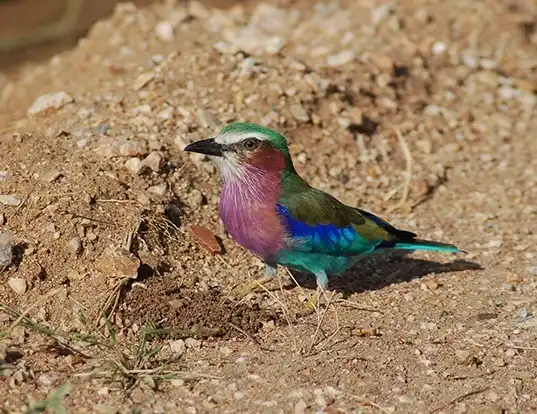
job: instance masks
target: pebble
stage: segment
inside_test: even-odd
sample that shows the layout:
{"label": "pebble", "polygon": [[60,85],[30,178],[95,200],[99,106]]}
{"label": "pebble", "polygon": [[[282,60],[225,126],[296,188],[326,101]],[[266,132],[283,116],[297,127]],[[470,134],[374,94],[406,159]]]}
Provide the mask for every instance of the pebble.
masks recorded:
{"label": "pebble", "polygon": [[341,52],[337,54],[331,55],[327,57],[327,65],[331,67],[335,67],[342,66],[354,60],[356,56],[354,52],[349,50],[346,50]]}
{"label": "pebble", "polygon": [[180,339],[179,340],[175,340],[170,342],[170,349],[174,356],[179,356],[183,355],[186,349],[186,345],[184,340]]}
{"label": "pebble", "polygon": [[82,250],[82,242],[80,238],[79,237],[75,237],[70,240],[69,239],[68,245],[67,243],[69,249],[72,253],[77,254],[81,252]]}
{"label": "pebble", "polygon": [[371,13],[371,22],[373,26],[377,26],[391,13],[392,9],[392,4],[387,3],[379,6],[373,9]]}
{"label": "pebble", "polygon": [[0,171],[0,181],[4,181],[8,179],[9,177],[9,172],[7,171]]}
{"label": "pebble", "polygon": [[445,42],[439,41],[438,41],[434,43],[431,48],[431,51],[433,55],[439,55],[443,54],[447,51],[448,47],[448,46]]}
{"label": "pebble", "polygon": [[24,294],[27,290],[27,285],[26,281],[22,278],[14,277],[10,277],[7,282],[9,287],[16,293],[19,294]]}
{"label": "pebble", "polygon": [[432,322],[423,322],[420,324],[420,328],[424,330],[433,330],[437,329],[437,324],[436,324]]}
{"label": "pebble", "polygon": [[152,152],[142,161],[142,165],[148,167],[152,170],[156,172],[160,171],[162,167],[163,163],[163,158],[161,154],[157,152]]}
{"label": "pebble", "polygon": [[205,109],[199,108],[197,111],[197,117],[203,128],[209,129],[216,128],[220,123],[216,117]]}
{"label": "pebble", "polygon": [[185,343],[186,348],[199,348],[201,345],[201,341],[197,339],[193,338],[188,338],[184,341]]}
{"label": "pebble", "polygon": [[201,191],[197,189],[193,189],[190,193],[188,199],[191,204],[196,207],[200,207],[204,204],[206,200],[205,197]]}
{"label": "pebble", "polygon": [[379,54],[375,54],[370,57],[371,62],[378,70],[389,72],[387,71],[392,71],[394,67],[394,63],[393,59],[389,56],[385,54],[377,53]]}
{"label": "pebble", "polygon": [[28,115],[34,115],[46,111],[50,109],[59,109],[69,103],[73,102],[73,99],[70,95],[63,91],[59,91],[61,92],[52,93],[41,96],[35,100],[27,112]]}
{"label": "pebble", "polygon": [[161,184],[149,187],[147,191],[158,196],[163,196],[166,194],[167,190],[167,186],[166,182]]}
{"label": "pebble", "polygon": [[301,399],[295,404],[294,409],[294,414],[303,414],[305,413],[308,406],[304,400],[302,399]]}
{"label": "pebble", "polygon": [[0,195],[0,203],[5,205],[14,206],[18,206],[21,204],[22,200],[18,197],[14,195]]}
{"label": "pebble", "polygon": [[48,387],[52,386],[55,382],[56,380],[55,376],[54,376],[50,374],[43,374],[38,377],[39,384],[40,383],[44,386],[48,386]]}
{"label": "pebble", "polygon": [[225,346],[219,349],[219,351],[222,355],[226,357],[231,355],[233,352],[234,351],[230,348]]}
{"label": "pebble", "polygon": [[198,243],[207,251],[212,254],[217,254],[221,253],[221,247],[218,241],[212,231],[205,227],[195,225],[190,228],[191,232]]}
{"label": "pebble", "polygon": [[140,260],[129,251],[121,247],[108,247],[95,265],[95,269],[108,276],[120,278],[130,278],[135,279],[137,276],[138,268],[140,265]]}
{"label": "pebble", "polygon": [[13,248],[14,242],[12,237],[9,233],[5,232],[0,232],[0,270],[10,265],[13,259]]}
{"label": "pebble", "polygon": [[62,176],[62,172],[56,170],[52,170],[47,172],[42,176],[42,180],[50,183],[56,180]]}
{"label": "pebble", "polygon": [[470,351],[464,350],[456,350],[455,353],[455,355],[460,364],[466,364],[470,359],[471,355]]}
{"label": "pebble", "polygon": [[494,366],[499,367],[503,367],[507,365],[507,363],[504,359],[500,357],[501,358],[494,358],[492,362],[493,362]]}
{"label": "pebble", "polygon": [[164,21],[158,22],[155,28],[155,32],[158,39],[165,42],[169,42],[173,41],[174,37],[174,28],[173,24],[169,21]]}
{"label": "pebble", "polygon": [[149,72],[139,75],[137,78],[134,82],[132,86],[133,90],[139,90],[141,89],[154,79],[155,75],[153,72]]}
{"label": "pebble", "polygon": [[143,155],[146,152],[144,147],[139,141],[127,140],[119,146],[119,155],[124,156],[134,157]]}
{"label": "pebble", "polygon": [[136,175],[141,173],[144,168],[144,166],[139,158],[134,157],[127,160],[124,165],[132,174]]}
{"label": "pebble", "polygon": [[294,104],[290,106],[290,111],[292,116],[297,120],[301,122],[307,122],[311,119],[309,115],[305,109],[301,104]]}

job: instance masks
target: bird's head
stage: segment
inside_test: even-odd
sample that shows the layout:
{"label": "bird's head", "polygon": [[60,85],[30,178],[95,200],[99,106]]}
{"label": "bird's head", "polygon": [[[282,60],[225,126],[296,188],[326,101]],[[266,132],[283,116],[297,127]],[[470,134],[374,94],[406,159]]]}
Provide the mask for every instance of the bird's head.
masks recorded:
{"label": "bird's head", "polygon": [[191,143],[184,148],[185,151],[195,152],[208,155],[212,158],[220,169],[224,180],[231,180],[247,176],[254,171],[260,173],[279,173],[286,168],[293,169],[292,163],[285,137],[276,131],[251,123],[237,123],[226,125],[215,137]]}

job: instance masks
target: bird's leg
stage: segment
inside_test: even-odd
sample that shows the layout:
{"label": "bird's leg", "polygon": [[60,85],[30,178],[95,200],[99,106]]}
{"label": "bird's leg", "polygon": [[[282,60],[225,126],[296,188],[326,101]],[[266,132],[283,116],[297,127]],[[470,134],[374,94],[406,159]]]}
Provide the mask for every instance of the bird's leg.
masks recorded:
{"label": "bird's leg", "polygon": [[265,262],[264,276],[261,278],[251,282],[247,282],[247,283],[237,288],[232,290],[237,292],[235,296],[241,299],[258,288],[268,283],[274,279],[277,273],[277,266],[274,264],[270,264]]}
{"label": "bird's leg", "polygon": [[325,290],[328,286],[328,277],[325,271],[322,271],[315,273],[317,287],[315,295],[313,299],[309,299],[307,305],[306,303],[307,308],[315,309],[319,306],[320,300],[320,294],[322,293],[328,304],[328,302]]}

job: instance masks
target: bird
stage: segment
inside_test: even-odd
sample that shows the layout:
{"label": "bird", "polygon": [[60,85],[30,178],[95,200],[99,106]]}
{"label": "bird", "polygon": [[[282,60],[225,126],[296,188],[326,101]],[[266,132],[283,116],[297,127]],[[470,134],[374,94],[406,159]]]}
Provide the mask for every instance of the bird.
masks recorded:
{"label": "bird", "polygon": [[415,233],[397,228],[371,212],[344,204],[331,195],[308,184],[295,170],[286,137],[277,131],[254,123],[234,122],[223,127],[216,136],[190,143],[183,150],[190,152],[204,154],[214,161],[220,172],[223,183],[219,205],[219,214],[226,230],[233,239],[264,262],[264,275],[255,285],[265,284],[274,279],[278,266],[314,275],[318,289],[327,289],[329,276],[341,274],[368,255],[388,250],[422,250],[457,253],[464,252],[455,245],[417,238]]}

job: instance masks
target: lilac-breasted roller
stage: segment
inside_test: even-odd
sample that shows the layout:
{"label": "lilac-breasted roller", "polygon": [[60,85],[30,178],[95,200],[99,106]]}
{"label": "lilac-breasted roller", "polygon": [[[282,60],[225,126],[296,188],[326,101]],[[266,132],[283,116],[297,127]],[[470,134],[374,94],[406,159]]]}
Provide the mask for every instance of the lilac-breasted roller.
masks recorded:
{"label": "lilac-breasted roller", "polygon": [[385,249],[426,250],[448,252],[462,252],[456,246],[417,238],[416,234],[396,228],[384,220],[367,211],[346,205],[327,193],[312,187],[298,175],[294,168],[285,137],[276,131],[252,123],[233,123],[224,127],[217,136],[187,145],[183,150],[205,154],[212,158],[221,171],[223,183],[219,209],[221,218],[229,234],[241,245],[265,261],[265,282],[275,277],[277,265],[315,275],[318,287],[327,288],[328,276],[341,273],[365,256]]}

